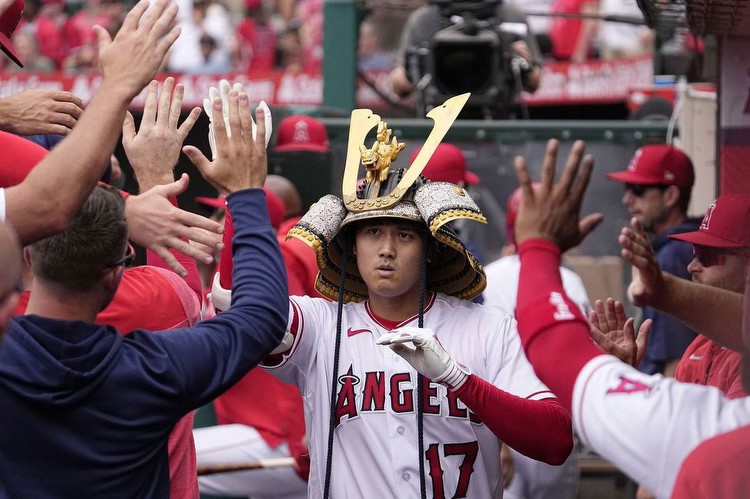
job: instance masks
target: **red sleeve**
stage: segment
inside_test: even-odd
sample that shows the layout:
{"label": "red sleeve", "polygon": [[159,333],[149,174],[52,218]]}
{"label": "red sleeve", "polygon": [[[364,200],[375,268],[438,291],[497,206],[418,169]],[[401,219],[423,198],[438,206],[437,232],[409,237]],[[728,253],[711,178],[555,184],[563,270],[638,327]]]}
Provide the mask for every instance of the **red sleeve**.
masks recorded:
{"label": "red sleeve", "polygon": [[[190,288],[196,295],[199,301],[202,299],[202,288],[197,265],[194,259],[171,247],[169,251],[186,270],[188,275],[183,278]],[[171,269],[164,259],[150,249],[147,249],[147,265],[151,265],[169,270]],[[176,198],[170,197],[169,200],[175,207],[178,207]]]}
{"label": "red sleeve", "polygon": [[579,372],[592,358],[603,354],[589,338],[589,325],[578,308],[565,294],[559,269],[560,261],[560,251],[552,242],[538,239],[523,241],[519,248],[521,264],[516,312],[519,334],[527,357],[539,378],[555,393],[566,410],[571,411],[573,388]]}
{"label": "red sleeve", "polygon": [[553,398],[541,400],[528,400],[506,392],[475,375],[471,375],[467,380],[456,392],[461,401],[479,417],[498,438],[517,451],[533,459],[553,465],[560,465],[567,459],[573,448],[572,420],[569,413]]}
{"label": "red sleeve", "polygon": [[223,288],[228,290],[232,288],[232,273],[233,269],[232,254],[232,241],[234,234],[234,230],[231,213],[227,204],[226,210],[225,225],[223,236],[224,248],[221,255],[219,267],[220,277],[220,283]]}

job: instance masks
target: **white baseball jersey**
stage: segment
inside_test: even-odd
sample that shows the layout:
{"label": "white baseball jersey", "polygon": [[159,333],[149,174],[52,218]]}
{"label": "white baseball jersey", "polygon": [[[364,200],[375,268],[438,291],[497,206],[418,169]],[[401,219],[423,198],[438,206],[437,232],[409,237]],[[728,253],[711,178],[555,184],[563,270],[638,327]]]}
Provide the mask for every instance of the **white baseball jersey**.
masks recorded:
{"label": "white baseball jersey", "polygon": [[[520,260],[517,254],[500,258],[485,266],[485,272],[487,280],[487,286],[483,294],[485,306],[492,307],[504,313],[515,315],[515,310],[520,270]],[[560,267],[564,290],[569,298],[577,305],[586,318],[591,309],[587,292],[581,279],[575,272],[564,267]]]}
{"label": "white baseball jersey", "polygon": [[[418,452],[416,371],[390,348],[376,345],[375,340],[389,330],[370,312],[367,302],[344,305],[338,377],[337,419],[332,466],[331,498],[372,497],[420,497]],[[424,392],[424,461],[427,495],[434,498],[455,497],[487,498],[502,497],[500,471],[500,441],[458,398],[441,385],[426,382]],[[553,396],[535,375],[522,350],[513,317],[488,312],[484,307],[459,299],[440,294],[432,295],[425,307],[424,326],[433,329],[445,349],[474,374],[512,394],[529,399],[545,399]],[[265,368],[284,381],[297,384],[303,394],[311,460],[308,493],[310,497],[322,497],[324,485],[337,311],[337,303],[309,297],[293,297],[290,306],[290,329],[295,335],[294,344],[277,366]],[[416,325],[416,316],[398,325]]]}
{"label": "white baseball jersey", "polygon": [[664,378],[660,375],[646,375],[610,355],[595,357],[582,369],[576,380],[573,397],[573,418],[575,430],[586,445],[614,463],[624,472],[660,498],[670,497],[679,470],[685,458],[703,441],[717,435],[750,424],[750,397],[732,400],[726,398],[718,388],[677,382],[671,378]]}

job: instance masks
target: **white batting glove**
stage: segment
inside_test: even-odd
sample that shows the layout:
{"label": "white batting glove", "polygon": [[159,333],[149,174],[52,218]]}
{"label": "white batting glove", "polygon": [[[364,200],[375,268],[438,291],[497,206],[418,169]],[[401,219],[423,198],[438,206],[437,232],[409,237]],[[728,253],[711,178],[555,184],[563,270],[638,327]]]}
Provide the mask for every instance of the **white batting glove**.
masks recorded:
{"label": "white batting glove", "polygon": [[417,371],[434,382],[441,384],[454,391],[461,387],[470,374],[466,367],[456,362],[440,343],[433,330],[429,328],[407,327],[402,327],[385,334],[376,340],[376,344],[389,346],[392,350],[403,358]]}
{"label": "white batting glove", "polygon": [[[234,89],[239,93],[245,93],[242,84],[238,82],[232,86],[227,80],[221,79],[218,90],[216,87],[210,87],[208,98],[203,99],[203,107],[209,118],[209,143],[213,160],[216,156],[216,149],[213,125],[214,119],[212,102],[216,99],[221,98],[222,102],[223,119],[225,123],[227,135],[231,137],[231,130],[229,124],[229,110],[228,103],[230,90]],[[259,105],[264,111],[266,130],[265,146],[267,148],[272,132],[272,122],[271,113],[265,101],[261,101]],[[256,136],[256,125],[252,116],[254,116],[254,110],[251,106],[252,132],[254,139]]]}
{"label": "white batting glove", "polygon": [[230,309],[232,293],[231,289],[226,289],[221,286],[220,279],[220,274],[217,272],[214,276],[211,291],[209,298],[214,307],[218,311],[222,311]]}

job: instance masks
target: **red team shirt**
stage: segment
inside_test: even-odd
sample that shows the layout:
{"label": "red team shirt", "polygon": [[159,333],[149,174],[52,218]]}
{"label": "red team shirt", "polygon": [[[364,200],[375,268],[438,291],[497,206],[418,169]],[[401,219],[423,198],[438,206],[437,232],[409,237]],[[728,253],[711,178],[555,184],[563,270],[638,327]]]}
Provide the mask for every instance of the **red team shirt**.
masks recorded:
{"label": "red team shirt", "polygon": [[741,354],[721,346],[702,335],[698,335],[694,341],[690,344],[677,366],[674,377],[679,381],[717,387],[731,399],[747,396],[747,394],[742,385],[741,374]]}

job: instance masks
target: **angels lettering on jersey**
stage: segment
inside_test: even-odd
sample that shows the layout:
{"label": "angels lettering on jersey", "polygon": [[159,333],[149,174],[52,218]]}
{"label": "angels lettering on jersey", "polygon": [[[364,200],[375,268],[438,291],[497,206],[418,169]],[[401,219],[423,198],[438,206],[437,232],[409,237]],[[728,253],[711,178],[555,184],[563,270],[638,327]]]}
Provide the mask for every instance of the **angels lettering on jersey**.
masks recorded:
{"label": "angels lettering on jersey", "polygon": [[[371,371],[355,374],[354,364],[350,364],[346,373],[339,376],[338,381],[339,386],[336,404],[336,426],[340,425],[344,419],[352,420],[368,413],[388,411],[399,414],[416,412],[417,395],[416,382],[416,375],[413,371],[396,373],[389,376],[383,371]],[[422,394],[423,409],[425,416],[435,415],[468,420],[475,424],[482,424],[481,420],[464,405],[453,392],[442,386],[438,385],[423,377]],[[441,404],[441,400],[447,398],[447,404]]]}

